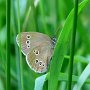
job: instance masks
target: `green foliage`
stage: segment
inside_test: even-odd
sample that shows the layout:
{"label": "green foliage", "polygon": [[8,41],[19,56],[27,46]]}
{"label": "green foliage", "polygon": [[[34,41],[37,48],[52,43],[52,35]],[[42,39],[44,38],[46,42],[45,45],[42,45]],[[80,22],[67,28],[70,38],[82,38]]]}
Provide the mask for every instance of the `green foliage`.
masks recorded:
{"label": "green foliage", "polygon": [[[40,0],[37,5],[37,6],[34,7],[34,0],[17,0],[11,0],[11,10],[10,17],[11,21],[10,26],[10,36],[6,31],[6,9],[7,11],[6,5],[6,1],[4,0],[0,0],[0,90],[6,90],[6,59],[6,54],[10,55],[11,60],[9,64],[7,64],[8,66],[10,63],[10,71],[11,77],[8,78],[9,79],[11,78],[11,90],[21,90],[22,87],[25,90],[66,90],[68,81],[68,67],[70,56],[70,40],[73,22],[73,15],[74,11],[73,10],[74,4],[73,0]],[[81,0],[80,0],[78,15],[77,31],[76,36],[75,53],[74,62],[72,82],[72,90],[74,90],[77,88],[80,90],[90,90],[90,79],[89,74],[90,76],[89,70],[90,66],[89,61],[90,63],[90,9],[89,11],[90,5],[90,1],[88,0],[83,0],[81,3]],[[22,31],[34,31],[44,33],[50,36],[51,38],[55,36],[57,39],[58,37],[57,42],[55,47],[53,56],[50,65],[50,70],[45,74],[38,74],[31,70],[28,66],[25,60],[25,56],[24,55],[20,55],[18,45],[17,47],[16,40],[16,35]],[[10,45],[10,50],[6,48],[6,41],[9,47]],[[20,3],[18,4],[17,5],[17,1]],[[10,58],[7,55],[8,59]],[[31,6],[31,11],[30,9]]]}
{"label": "green foliage", "polygon": [[[66,52],[66,49],[68,45],[69,39],[71,34],[72,26],[73,18],[74,10],[72,10],[68,16],[65,23],[63,28],[61,32],[57,41],[56,46],[54,52],[53,59],[51,65],[50,74],[49,89],[50,90],[56,90],[57,85],[58,81],[58,77],[60,70],[61,72],[62,63],[63,65],[64,56]],[[79,13],[80,13],[84,6],[85,5],[86,5],[88,1],[86,0],[86,2],[81,3],[79,6],[78,14]],[[54,81],[54,85],[52,87],[52,85]]]}

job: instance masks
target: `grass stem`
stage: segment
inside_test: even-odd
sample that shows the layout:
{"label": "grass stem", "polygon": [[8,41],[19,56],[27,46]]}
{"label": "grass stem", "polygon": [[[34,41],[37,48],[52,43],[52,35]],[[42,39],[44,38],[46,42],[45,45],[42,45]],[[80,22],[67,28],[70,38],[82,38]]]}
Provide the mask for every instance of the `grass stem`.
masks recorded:
{"label": "grass stem", "polygon": [[6,6],[7,4],[6,9],[6,19],[7,33],[7,52],[6,57],[7,61],[6,70],[6,90],[10,90],[10,7],[11,5],[10,4],[11,0],[6,0]]}
{"label": "grass stem", "polygon": [[[21,86],[21,90],[24,90],[23,85],[23,73],[22,60],[21,48],[21,44],[19,49],[20,55],[20,76]],[[17,0],[18,13],[18,32],[20,35],[20,5],[19,0]]]}
{"label": "grass stem", "polygon": [[68,82],[67,90],[71,90],[72,79],[73,67],[74,54],[75,46],[75,41],[76,33],[77,21],[78,7],[78,0],[75,0],[74,11],[74,15],[73,28],[71,40],[71,47],[70,52],[70,56],[69,69]]}

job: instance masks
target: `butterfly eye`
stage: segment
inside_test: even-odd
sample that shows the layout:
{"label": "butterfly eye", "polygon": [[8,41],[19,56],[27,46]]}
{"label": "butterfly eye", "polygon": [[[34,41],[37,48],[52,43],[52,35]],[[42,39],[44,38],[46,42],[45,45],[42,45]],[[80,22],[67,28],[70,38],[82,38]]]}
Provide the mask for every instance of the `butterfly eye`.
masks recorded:
{"label": "butterfly eye", "polygon": [[27,48],[30,48],[30,45],[28,43]]}
{"label": "butterfly eye", "polygon": [[30,40],[28,40],[27,39],[26,44],[30,44]]}
{"label": "butterfly eye", "polygon": [[29,35],[27,35],[26,38],[29,39],[32,37]]}
{"label": "butterfly eye", "polygon": [[38,59],[37,60],[36,58],[35,63],[38,63]]}

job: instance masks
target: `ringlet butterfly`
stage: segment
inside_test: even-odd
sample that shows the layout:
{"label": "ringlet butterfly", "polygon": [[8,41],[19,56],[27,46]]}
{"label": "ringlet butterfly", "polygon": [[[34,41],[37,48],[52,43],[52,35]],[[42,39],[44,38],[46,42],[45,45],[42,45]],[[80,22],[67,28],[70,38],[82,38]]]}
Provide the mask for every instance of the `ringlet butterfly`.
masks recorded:
{"label": "ringlet butterfly", "polygon": [[30,68],[36,72],[39,73],[43,73],[47,71],[49,63],[50,63],[50,60],[52,56],[55,43],[55,37],[53,41],[48,35],[36,32],[23,32],[19,34],[18,34],[16,38],[16,41],[19,47],[20,47],[21,44],[21,48],[22,52],[26,57],[26,61]]}

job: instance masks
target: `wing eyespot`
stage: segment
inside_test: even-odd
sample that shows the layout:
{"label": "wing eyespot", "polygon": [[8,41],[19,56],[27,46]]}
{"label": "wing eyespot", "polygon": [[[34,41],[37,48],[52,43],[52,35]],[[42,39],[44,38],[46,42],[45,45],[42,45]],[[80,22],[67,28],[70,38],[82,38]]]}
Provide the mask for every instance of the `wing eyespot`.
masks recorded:
{"label": "wing eyespot", "polygon": [[33,53],[35,53],[35,50],[33,50]]}
{"label": "wing eyespot", "polygon": [[26,44],[30,44],[30,40],[26,40]]}
{"label": "wing eyespot", "polygon": [[35,53],[35,55],[38,55],[39,53],[38,49]]}
{"label": "wing eyespot", "polygon": [[29,39],[32,37],[29,35],[27,35],[26,38]]}
{"label": "wing eyespot", "polygon": [[38,63],[40,61],[37,59],[36,58],[35,63]]}
{"label": "wing eyespot", "polygon": [[41,65],[44,67],[45,65],[46,64]]}
{"label": "wing eyespot", "polygon": [[40,61],[39,64],[40,67],[42,65],[42,61]]}
{"label": "wing eyespot", "polygon": [[29,45],[28,43],[27,48],[30,48],[30,44]]}
{"label": "wing eyespot", "polygon": [[38,56],[39,52],[38,50],[33,50],[33,54],[34,52],[36,56],[37,54]]}

